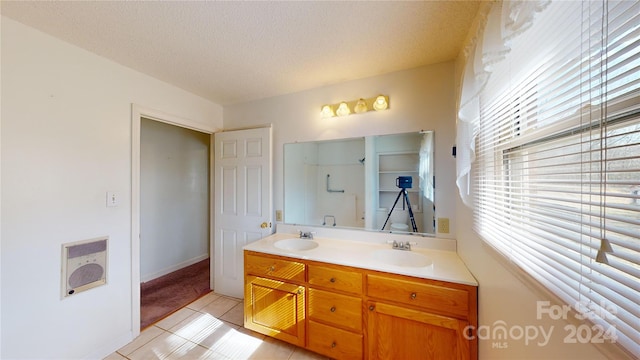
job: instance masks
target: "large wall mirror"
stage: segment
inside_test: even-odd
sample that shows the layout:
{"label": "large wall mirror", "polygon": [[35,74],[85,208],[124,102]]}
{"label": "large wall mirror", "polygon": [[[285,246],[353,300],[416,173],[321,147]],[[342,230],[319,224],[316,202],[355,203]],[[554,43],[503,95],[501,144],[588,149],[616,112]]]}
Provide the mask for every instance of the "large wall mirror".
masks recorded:
{"label": "large wall mirror", "polygon": [[284,222],[288,224],[340,227],[435,235],[434,134],[433,130],[419,132],[363,137],[335,140],[291,143],[284,145]]}

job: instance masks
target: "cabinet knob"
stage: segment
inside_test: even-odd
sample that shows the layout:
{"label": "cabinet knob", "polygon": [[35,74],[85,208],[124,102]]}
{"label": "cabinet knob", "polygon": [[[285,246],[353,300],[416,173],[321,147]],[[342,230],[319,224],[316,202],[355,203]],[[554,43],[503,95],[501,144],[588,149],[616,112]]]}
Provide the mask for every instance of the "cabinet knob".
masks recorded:
{"label": "cabinet knob", "polygon": [[410,296],[412,300],[416,299],[417,295],[415,292],[413,294],[412,292]]}
{"label": "cabinet knob", "polygon": [[335,348],[337,345],[335,341],[333,343],[332,341],[331,348]]}
{"label": "cabinet knob", "polygon": [[275,265],[271,265],[269,268],[269,271],[275,271]]}
{"label": "cabinet knob", "polygon": [[333,276],[330,280],[331,283],[335,283],[336,281],[336,280]]}
{"label": "cabinet knob", "polygon": [[369,308],[370,311],[372,311],[376,308],[375,307],[374,305],[370,305]]}
{"label": "cabinet knob", "polygon": [[297,294],[302,294],[303,290],[302,292],[302,289],[298,289]]}
{"label": "cabinet knob", "polygon": [[336,307],[334,306],[330,308],[331,313],[332,312],[335,312],[336,311]]}

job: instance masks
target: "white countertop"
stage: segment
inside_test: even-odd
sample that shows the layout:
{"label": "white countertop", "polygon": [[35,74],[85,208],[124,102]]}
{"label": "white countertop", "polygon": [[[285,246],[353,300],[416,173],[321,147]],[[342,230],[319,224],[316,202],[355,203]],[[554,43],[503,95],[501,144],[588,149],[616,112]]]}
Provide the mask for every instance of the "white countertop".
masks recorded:
{"label": "white countertop", "polygon": [[[411,252],[421,254],[427,257],[432,261],[431,265],[424,267],[414,267],[390,265],[374,259],[372,254],[377,250],[386,249],[391,249],[391,245],[378,239],[373,241],[360,241],[335,237],[314,236],[313,240],[317,242],[318,246],[309,250],[284,250],[273,246],[277,241],[287,239],[298,238],[298,234],[293,232],[279,232],[247,245],[243,249],[252,251],[294,258],[317,261],[417,277],[477,286],[477,282],[455,251],[429,248],[428,242],[422,241],[412,248]],[[398,237],[389,233],[385,239],[394,240]],[[413,242],[420,239],[414,239],[405,235],[403,239]],[[301,241],[309,241],[304,239],[297,239]],[[400,252],[405,250],[392,250]]]}

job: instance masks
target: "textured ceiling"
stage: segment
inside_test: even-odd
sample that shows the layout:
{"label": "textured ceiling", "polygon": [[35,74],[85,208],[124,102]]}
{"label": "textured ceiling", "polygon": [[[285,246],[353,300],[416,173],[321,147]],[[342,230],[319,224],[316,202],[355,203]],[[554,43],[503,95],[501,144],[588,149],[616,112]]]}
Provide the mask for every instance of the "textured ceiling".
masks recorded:
{"label": "textured ceiling", "polygon": [[223,105],[280,95],[455,59],[478,9],[479,1],[420,1],[416,2],[380,1],[221,2],[161,1],[94,1],[78,2],[52,1],[38,2],[1,0],[1,14],[119,63],[177,86]]}

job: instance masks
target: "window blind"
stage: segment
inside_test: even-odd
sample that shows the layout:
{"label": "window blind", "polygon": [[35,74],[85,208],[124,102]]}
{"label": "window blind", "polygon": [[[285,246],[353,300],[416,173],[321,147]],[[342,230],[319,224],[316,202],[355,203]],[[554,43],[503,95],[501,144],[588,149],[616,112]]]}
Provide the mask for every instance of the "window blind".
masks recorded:
{"label": "window blind", "polygon": [[640,194],[640,1],[556,1],[539,13],[528,30],[507,43],[510,49],[504,60],[492,66],[492,74],[479,96],[480,112],[476,141],[474,227],[483,239],[570,305],[579,307],[594,324],[607,331],[607,340],[617,342],[634,355],[640,357]]}

